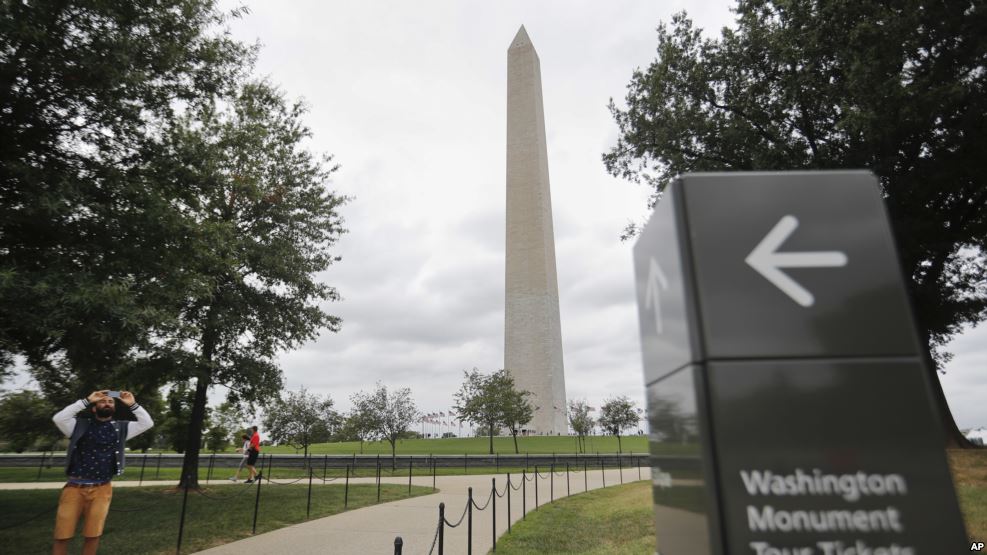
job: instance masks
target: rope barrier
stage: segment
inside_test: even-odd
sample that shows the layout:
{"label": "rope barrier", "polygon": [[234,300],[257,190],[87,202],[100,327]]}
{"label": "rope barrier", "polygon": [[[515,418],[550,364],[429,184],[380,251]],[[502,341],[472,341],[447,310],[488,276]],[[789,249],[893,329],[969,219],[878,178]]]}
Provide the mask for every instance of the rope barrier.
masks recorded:
{"label": "rope barrier", "polygon": [[302,480],[307,478],[307,476],[299,478],[298,479],[290,482],[278,482],[273,480],[269,478],[267,478],[267,482],[270,484],[281,485],[292,485],[297,483],[301,481]]}
{"label": "rope barrier", "polygon": [[433,551],[434,551],[439,534],[439,530],[443,524],[441,517],[436,529],[436,530],[431,547],[427,555],[432,555]]}
{"label": "rope barrier", "polygon": [[459,526],[462,522],[466,515],[469,507],[469,502],[464,508],[463,513],[459,519],[456,524],[451,524],[448,520],[443,517],[444,522],[445,520],[445,525],[449,526],[450,528],[454,528]]}
{"label": "rope barrier", "polygon": [[474,507],[476,507],[479,512],[482,512],[490,503],[494,492],[492,489],[491,492],[482,508],[474,501],[476,500],[470,500]]}

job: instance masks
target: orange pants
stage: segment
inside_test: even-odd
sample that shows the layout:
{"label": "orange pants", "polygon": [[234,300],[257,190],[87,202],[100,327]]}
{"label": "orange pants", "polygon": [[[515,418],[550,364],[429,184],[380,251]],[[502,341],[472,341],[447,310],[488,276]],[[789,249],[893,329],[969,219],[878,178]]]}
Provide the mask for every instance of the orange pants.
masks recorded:
{"label": "orange pants", "polygon": [[83,536],[87,538],[100,537],[103,532],[105,519],[109,509],[112,497],[112,486],[110,482],[99,486],[84,487],[64,486],[60,498],[55,522],[54,539],[59,540],[70,539],[74,536],[80,516],[84,518]]}

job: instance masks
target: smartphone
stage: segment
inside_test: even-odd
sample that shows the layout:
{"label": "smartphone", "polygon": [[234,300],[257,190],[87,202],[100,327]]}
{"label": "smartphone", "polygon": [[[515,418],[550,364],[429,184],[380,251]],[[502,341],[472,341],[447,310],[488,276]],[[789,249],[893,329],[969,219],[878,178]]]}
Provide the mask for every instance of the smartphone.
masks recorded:
{"label": "smartphone", "polygon": [[106,396],[113,398],[119,398],[120,396],[120,391],[115,391],[111,390],[106,392]]}

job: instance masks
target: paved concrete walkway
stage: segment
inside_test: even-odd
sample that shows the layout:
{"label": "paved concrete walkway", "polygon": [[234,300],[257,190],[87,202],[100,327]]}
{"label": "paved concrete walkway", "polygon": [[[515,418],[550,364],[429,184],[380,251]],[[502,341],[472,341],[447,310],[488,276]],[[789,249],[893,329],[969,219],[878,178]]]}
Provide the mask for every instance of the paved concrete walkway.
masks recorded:
{"label": "paved concrete walkway", "polygon": [[[436,478],[437,493],[363,508],[298,524],[200,552],[209,555],[254,555],[284,553],[303,555],[348,554],[393,554],[395,536],[403,539],[403,555],[425,555],[429,553],[436,535],[439,502],[445,502],[447,520],[455,524],[462,516],[467,503],[469,486],[473,488],[475,503],[486,510],[473,509],[473,554],[485,554],[491,549],[493,540],[493,503],[489,502],[493,478],[502,497],[496,500],[496,532],[498,536],[506,532],[508,525],[507,475],[440,476]],[[510,519],[512,523],[522,518],[522,500],[526,501],[527,511],[535,510],[536,504],[535,481],[531,473],[525,486],[521,486],[521,475],[513,474],[510,479],[516,489],[511,490]],[[543,469],[538,480],[537,503],[542,506],[567,494],[566,474],[564,468],[553,476]],[[444,554],[463,554],[467,552],[468,514],[457,528],[444,527]],[[605,481],[601,470],[590,469],[586,476],[581,472],[570,472],[568,489],[574,494],[602,487]],[[605,475],[606,485],[611,486],[621,483],[618,469],[607,469]],[[624,483],[639,480],[637,467],[623,470]],[[412,484],[431,487],[432,477],[414,477]],[[650,468],[641,468],[641,479],[650,479]],[[407,479],[385,479],[389,483],[407,483]],[[432,553],[439,553],[437,544]]]}
{"label": "paved concrete walkway", "polygon": [[[622,477],[618,469],[591,469],[585,474],[572,468],[567,486],[565,467],[553,474],[542,468],[537,483],[532,472],[527,474],[528,480],[523,487],[520,473],[511,475],[510,509],[506,492],[507,475],[438,476],[435,483],[438,493],[366,507],[297,524],[199,552],[210,555],[268,555],[286,553],[297,555],[351,554],[357,555],[393,554],[395,536],[403,539],[403,555],[427,555],[435,542],[439,502],[445,502],[447,521],[454,523],[464,518],[457,528],[444,527],[444,553],[458,555],[467,553],[468,515],[463,517],[468,497],[468,488],[472,486],[475,503],[486,510],[473,509],[472,553],[485,554],[492,548],[494,503],[490,502],[492,480],[496,480],[497,492],[504,495],[496,499],[496,533],[498,537],[508,530],[508,513],[512,523],[522,519],[522,505],[529,512],[556,499],[586,491],[619,484]],[[17,484],[0,484],[0,489],[26,489],[61,488],[65,482],[44,482]],[[622,470],[624,484],[638,480],[639,470],[634,467]],[[415,476],[412,485],[431,487],[431,476]],[[407,478],[383,478],[384,483],[407,484]],[[135,487],[138,482],[114,481],[114,487]],[[173,481],[145,481],[143,485],[175,485]],[[650,479],[650,468],[640,468],[640,479]],[[350,483],[374,483],[374,478],[357,478]],[[439,553],[436,544],[432,554]]]}

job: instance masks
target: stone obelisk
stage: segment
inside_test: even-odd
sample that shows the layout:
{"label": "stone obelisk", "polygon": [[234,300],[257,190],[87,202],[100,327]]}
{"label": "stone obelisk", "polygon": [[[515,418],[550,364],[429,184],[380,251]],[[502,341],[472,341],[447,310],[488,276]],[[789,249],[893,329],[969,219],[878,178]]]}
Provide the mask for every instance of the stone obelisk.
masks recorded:
{"label": "stone obelisk", "polygon": [[534,434],[567,434],[566,403],[554,237],[539,59],[523,25],[508,48],[506,198],[506,259],[505,366],[514,378],[517,387],[534,393],[529,399],[536,408],[533,420],[525,427]]}

